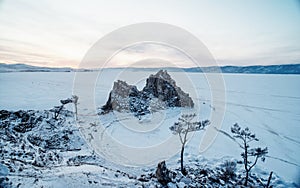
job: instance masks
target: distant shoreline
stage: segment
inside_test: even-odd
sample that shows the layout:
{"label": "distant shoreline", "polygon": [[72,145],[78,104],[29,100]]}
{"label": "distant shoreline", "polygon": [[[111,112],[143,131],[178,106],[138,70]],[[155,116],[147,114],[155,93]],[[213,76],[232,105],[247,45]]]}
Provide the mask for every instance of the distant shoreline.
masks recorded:
{"label": "distant shoreline", "polygon": [[[242,66],[224,66],[218,67],[214,66],[208,67],[196,67],[186,68],[168,67],[146,68],[133,67],[123,68],[107,68],[105,69],[120,70],[125,69],[135,71],[156,71],[162,69],[166,70],[170,72],[174,72],[209,73],[221,73],[254,74],[300,74],[300,64],[284,64],[280,65],[264,65]],[[63,68],[54,68],[34,66],[23,64],[6,64],[0,63],[0,73],[19,72],[94,72],[102,69],[77,69],[65,67]]]}

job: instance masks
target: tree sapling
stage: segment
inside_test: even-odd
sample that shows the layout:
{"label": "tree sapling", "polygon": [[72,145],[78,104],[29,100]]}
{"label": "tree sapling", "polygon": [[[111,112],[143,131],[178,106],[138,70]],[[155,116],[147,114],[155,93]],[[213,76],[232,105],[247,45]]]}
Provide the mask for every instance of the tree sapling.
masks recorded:
{"label": "tree sapling", "polygon": [[192,122],[192,121],[196,116],[196,114],[183,114],[179,119],[178,117],[178,122],[175,122],[173,126],[170,127],[170,129],[174,135],[179,135],[180,141],[182,145],[181,150],[181,171],[184,176],[185,174],[186,176],[187,172],[183,166],[183,159],[184,149],[188,139],[188,133],[196,131],[204,130],[204,128],[210,124],[210,121],[209,120],[205,120],[201,122],[200,121],[196,121]]}
{"label": "tree sapling", "polygon": [[[251,148],[250,149],[249,143],[253,141],[260,141],[256,138],[255,134],[251,133],[251,132],[247,126],[245,129],[241,129],[241,128],[236,122],[231,128],[231,132],[233,133],[233,137],[238,139],[242,142],[238,142],[239,146],[244,150],[241,154],[241,155],[243,159],[244,168],[246,172],[245,182],[244,185],[247,186],[249,177],[249,174],[252,168],[256,165],[259,158],[264,162],[265,160],[265,156],[268,152],[268,151],[267,147],[263,149],[261,147]],[[254,158],[254,162],[250,161],[250,157]]]}

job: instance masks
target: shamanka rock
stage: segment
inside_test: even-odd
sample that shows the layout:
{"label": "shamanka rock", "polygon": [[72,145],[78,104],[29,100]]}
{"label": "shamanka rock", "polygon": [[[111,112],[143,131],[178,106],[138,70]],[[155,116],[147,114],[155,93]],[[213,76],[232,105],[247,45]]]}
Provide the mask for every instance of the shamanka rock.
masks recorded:
{"label": "shamanka rock", "polygon": [[193,101],[189,95],[183,91],[176,84],[176,83],[166,71],[161,70],[154,75],[150,75],[146,81],[146,85],[140,92],[136,86],[127,84],[126,82],[118,80],[117,82],[114,82],[113,88],[109,95],[108,101],[106,103],[102,108],[102,114],[115,110],[119,112],[132,112],[136,116],[140,116],[152,112],[170,107],[194,107]]}

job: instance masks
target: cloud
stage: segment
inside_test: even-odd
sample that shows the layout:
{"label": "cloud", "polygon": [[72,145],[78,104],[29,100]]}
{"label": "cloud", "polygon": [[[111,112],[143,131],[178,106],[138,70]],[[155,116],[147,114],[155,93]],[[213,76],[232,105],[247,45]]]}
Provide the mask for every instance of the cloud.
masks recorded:
{"label": "cloud", "polygon": [[[22,63],[27,62],[31,64],[44,64],[48,66],[65,66],[64,63],[73,67],[77,66],[85,56],[91,46],[104,36],[114,30],[126,25],[149,21],[168,23],[182,28],[189,31],[203,41],[211,53],[221,65],[228,64],[242,65],[247,64],[271,64],[283,62],[291,63],[299,61],[300,41],[299,35],[300,25],[296,22],[300,19],[299,9],[294,7],[295,3],[291,1],[274,4],[258,1],[248,2],[246,7],[243,3],[229,3],[216,7],[216,3],[212,2],[201,3],[192,1],[188,4],[177,1],[172,2],[162,2],[156,1],[147,3],[134,0],[126,3],[119,1],[106,2],[102,1],[69,1],[47,0],[42,1],[28,0],[19,0],[15,1],[0,1],[0,61]],[[150,58],[159,58],[169,60],[178,65],[186,67],[195,65],[180,51],[157,45],[134,45],[118,54],[111,64],[115,66],[125,66],[141,59]],[[117,41],[111,41],[111,48],[101,52],[95,52],[95,57],[93,65],[97,66],[104,62],[97,62],[97,58],[103,53],[113,53],[114,46]],[[207,65],[204,58],[199,64],[203,66]],[[188,49],[198,50],[189,45]],[[233,7],[239,11],[231,11]],[[153,28],[149,28],[152,32],[156,32]],[[199,49],[199,56],[203,55]],[[257,10],[254,15],[253,9]]]}
{"label": "cloud", "polygon": [[[117,67],[122,67],[133,66],[142,67],[146,65],[149,67],[160,66],[166,66],[160,62],[169,62],[167,66],[175,67],[183,67],[196,66],[184,53],[173,47],[162,44],[147,42],[142,42],[144,43],[137,44],[123,49],[116,54],[111,59],[108,66]],[[154,63],[149,63],[152,61]]]}

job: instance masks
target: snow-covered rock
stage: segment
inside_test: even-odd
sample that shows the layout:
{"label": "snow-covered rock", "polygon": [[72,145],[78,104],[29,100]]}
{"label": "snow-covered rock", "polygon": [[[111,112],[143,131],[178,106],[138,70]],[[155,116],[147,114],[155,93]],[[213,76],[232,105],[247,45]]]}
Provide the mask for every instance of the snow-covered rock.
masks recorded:
{"label": "snow-covered rock", "polygon": [[176,184],[178,185],[177,186],[180,188],[186,188],[187,186],[184,182],[180,182]]}
{"label": "snow-covered rock", "polygon": [[2,164],[0,162],[0,176],[6,176],[8,173],[8,168]]}
{"label": "snow-covered rock", "polygon": [[[155,166],[140,168],[127,167],[114,164],[102,158],[93,152],[82,139],[77,127],[75,125],[73,113],[63,109],[58,119],[54,119],[53,114],[49,110],[39,111],[29,110],[25,111],[10,111],[2,110],[0,114],[0,187],[131,187],[190,187],[194,188],[199,187],[242,187],[244,174],[243,167],[230,158],[231,163],[219,159],[215,159],[210,161],[199,156],[191,155],[186,155],[186,168],[188,173],[185,177],[181,174],[178,163],[178,156],[172,158],[167,160],[168,169],[165,162],[159,163],[157,171],[155,171]],[[251,172],[249,187],[258,187],[262,185],[266,185],[269,173],[262,170],[257,174]],[[271,184],[275,187],[297,187],[296,184],[286,182],[274,173],[272,177]],[[19,132],[13,128],[17,125],[27,126],[25,124],[30,118],[34,120],[40,117],[41,121],[36,121],[32,125],[32,129],[25,129],[25,132]],[[228,177],[228,169],[235,174]],[[234,168],[236,164],[238,168]]]}
{"label": "snow-covered rock", "polygon": [[177,86],[176,83],[166,71],[161,70],[154,75],[150,75],[146,82],[145,86],[140,92],[136,86],[130,85],[123,81],[118,80],[117,82],[114,82],[113,88],[106,103],[102,108],[102,114],[115,110],[119,112],[131,112],[138,116],[144,115],[158,110],[164,109],[168,107],[194,107],[194,103],[191,97]]}
{"label": "snow-covered rock", "polygon": [[189,185],[192,181],[190,178],[184,177],[179,181],[185,183],[187,185]]}
{"label": "snow-covered rock", "polygon": [[171,182],[170,181],[167,185],[168,188],[177,188],[176,183]]}

